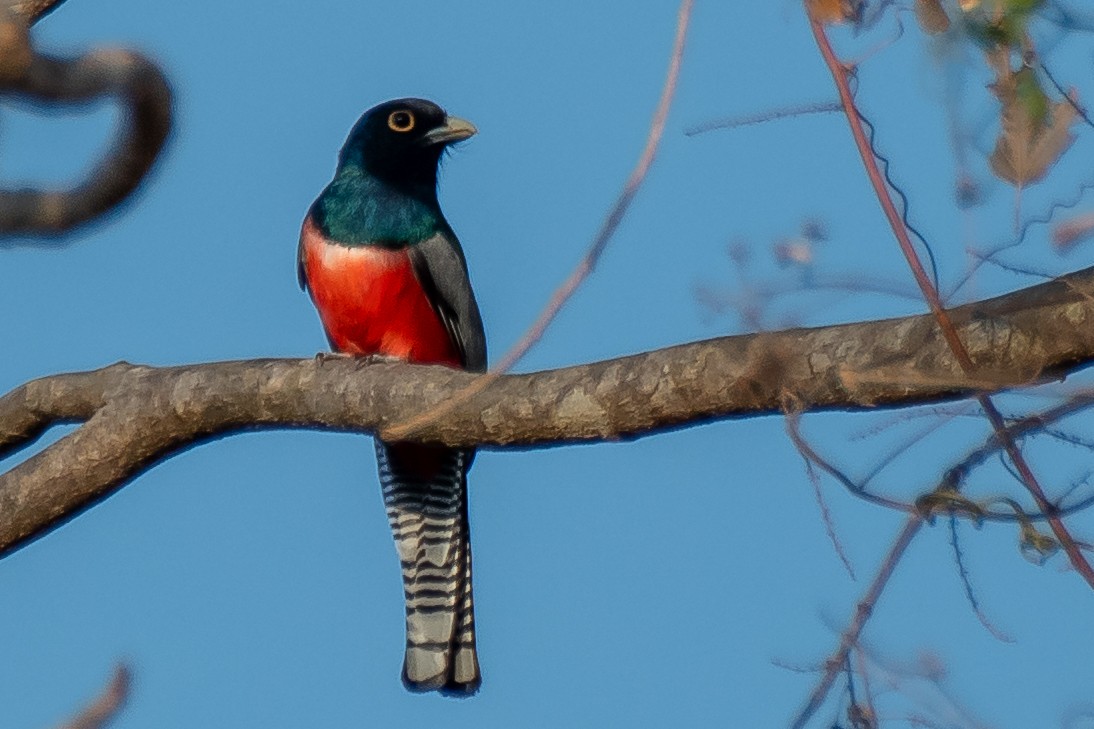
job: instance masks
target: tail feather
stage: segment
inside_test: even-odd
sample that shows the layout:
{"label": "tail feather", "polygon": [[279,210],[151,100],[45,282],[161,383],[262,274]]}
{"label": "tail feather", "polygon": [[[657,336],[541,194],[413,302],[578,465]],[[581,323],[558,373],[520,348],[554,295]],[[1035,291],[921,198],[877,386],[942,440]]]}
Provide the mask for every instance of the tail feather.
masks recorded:
{"label": "tail feather", "polygon": [[406,603],[406,653],[403,670],[403,683],[411,691],[436,691],[460,697],[477,691],[481,681],[475,645],[469,530],[467,517],[466,476],[473,451],[414,444],[386,444],[376,440],[376,449],[383,496],[401,562]]}

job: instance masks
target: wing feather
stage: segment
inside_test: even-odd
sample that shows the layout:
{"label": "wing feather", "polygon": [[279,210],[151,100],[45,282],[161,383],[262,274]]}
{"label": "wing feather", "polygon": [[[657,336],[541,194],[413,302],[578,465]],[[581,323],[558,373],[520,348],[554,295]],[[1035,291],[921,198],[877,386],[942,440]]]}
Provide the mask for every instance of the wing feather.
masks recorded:
{"label": "wing feather", "polygon": [[411,245],[408,250],[414,272],[453,342],[459,349],[463,366],[470,371],[485,371],[487,358],[485,337],[481,315],[470,284],[466,263],[458,241],[451,232],[438,234],[420,243]]}

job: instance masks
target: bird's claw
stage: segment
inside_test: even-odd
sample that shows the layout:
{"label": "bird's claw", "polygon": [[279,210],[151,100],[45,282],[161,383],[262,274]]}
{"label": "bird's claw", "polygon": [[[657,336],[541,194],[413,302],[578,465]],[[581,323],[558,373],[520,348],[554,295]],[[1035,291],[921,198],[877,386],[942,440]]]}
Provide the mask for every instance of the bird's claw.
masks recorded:
{"label": "bird's claw", "polygon": [[376,353],[371,355],[359,356],[356,358],[359,364],[359,365],[366,365],[386,363],[388,364],[395,363],[399,363],[404,361],[402,358],[394,356]]}
{"label": "bird's claw", "polygon": [[328,361],[335,360],[351,359],[361,366],[384,363],[397,363],[405,361],[401,358],[394,356],[377,353],[368,355],[358,355],[341,352],[325,352],[318,352],[315,356],[315,362],[320,366]]}
{"label": "bird's claw", "polygon": [[330,352],[323,351],[316,353],[314,359],[316,364],[321,366],[328,361],[339,359],[347,358],[351,356],[340,352]]}

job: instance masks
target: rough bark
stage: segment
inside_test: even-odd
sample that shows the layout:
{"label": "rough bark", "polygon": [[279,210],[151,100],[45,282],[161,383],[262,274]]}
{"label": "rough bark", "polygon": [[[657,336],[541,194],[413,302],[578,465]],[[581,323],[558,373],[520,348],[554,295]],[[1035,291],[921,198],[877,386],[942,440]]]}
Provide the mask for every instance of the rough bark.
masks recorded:
{"label": "rough bark", "polygon": [[[412,439],[456,446],[541,446],[631,438],[716,419],[775,413],[781,410],[866,409],[930,403],[1062,377],[1094,359],[1094,268],[1038,286],[950,311],[977,368],[974,380],[963,374],[931,315],[719,338],[606,361],[529,374],[507,375],[419,428]],[[448,401],[477,376],[444,368],[323,357],[315,360],[270,359],[156,368],[120,363],[91,372],[56,375],[29,382],[0,398],[0,457],[26,445],[55,423],[82,422],[82,427],[0,476],[0,556],[118,489],[155,462],[212,437],[253,429],[300,428],[379,432]]]}

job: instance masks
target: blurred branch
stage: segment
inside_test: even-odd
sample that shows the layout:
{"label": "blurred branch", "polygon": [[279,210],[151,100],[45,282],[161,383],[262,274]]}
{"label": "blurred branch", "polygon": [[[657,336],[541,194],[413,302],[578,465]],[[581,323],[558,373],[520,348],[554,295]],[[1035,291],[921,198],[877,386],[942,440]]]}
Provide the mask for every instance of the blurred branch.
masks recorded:
{"label": "blurred branch", "polygon": [[[863,479],[855,480],[816,451],[802,435],[799,413],[791,403],[786,412],[786,430],[791,440],[808,465],[817,467],[836,480],[852,495],[874,505],[932,519],[939,513],[963,517],[979,525],[985,522],[1016,522],[1023,526],[1055,517],[1062,517],[1085,510],[1094,504],[1094,494],[1063,505],[1077,485],[1052,502],[1050,513],[1030,512],[1012,500],[1001,496],[975,500],[959,495],[974,470],[1006,447],[994,430],[985,442],[945,469],[942,481],[909,503],[884,496],[878,490],[872,491],[867,486],[893,458],[891,453]],[[1049,428],[1054,422],[1094,406],[1094,391],[1084,390],[1068,397],[1067,401],[1049,409],[1012,420],[1005,430],[1015,442],[1037,433],[1065,439],[1069,443],[1076,443],[1076,438]],[[918,442],[927,431],[922,431],[909,441],[900,445],[896,452],[904,452],[908,446]]]}
{"label": "blurred branch", "polygon": [[1053,232],[1053,242],[1058,252],[1065,252],[1083,239],[1094,236],[1094,213],[1086,213],[1061,222],[1055,228]]}
{"label": "blurred branch", "polygon": [[[876,152],[864,130],[864,117],[856,106],[850,84],[850,71],[836,56],[821,22],[811,15],[810,24],[818,47],[835,83],[859,153],[873,188],[901,250],[924,297],[963,373],[970,378],[978,377],[980,370],[944,306],[936,286],[929,278],[911,241],[906,217],[898,212],[891,196],[892,183],[879,169]],[[976,394],[977,400],[1025,486],[1035,501],[1040,512],[1047,515],[1049,525],[1075,569],[1090,587],[1094,589],[1094,567],[1087,561],[1080,548],[1048,500],[1042,487],[1016,443],[1007,432],[1005,420],[989,396],[984,392]]]}
{"label": "blurred branch", "polygon": [[32,25],[42,17],[52,11],[58,6],[62,4],[65,0],[9,0],[6,4],[9,11],[13,14],[23,19],[27,26]]}
{"label": "blurred branch", "polygon": [[[949,349],[963,374],[971,379],[977,379],[983,370],[959,324],[944,306],[936,285],[929,277],[911,240],[907,220],[893,202],[893,190],[904,197],[878,165],[878,155],[873,145],[873,132],[868,136],[864,129],[868,124],[856,105],[851,85],[853,69],[840,61],[833,50],[823,24],[825,20],[807,0],[805,6],[818,49],[831,74],[865,170],[898,244]],[[844,663],[851,647],[855,645],[892,572],[921,526],[921,517],[911,516],[905,524],[846,629],[820,680],[792,724],[796,728],[804,726],[826,698],[840,666]],[[1058,510],[1048,499],[1007,427],[1004,419],[985,389],[975,393],[975,397],[1022,482],[1033,498],[1074,567],[1090,586],[1094,588],[1094,571],[1060,518]]]}
{"label": "blurred branch", "polygon": [[116,717],[128,698],[131,680],[130,670],[124,665],[118,665],[110,682],[99,696],[76,716],[57,729],[101,729],[106,726]]}
{"label": "blurred branch", "polygon": [[172,95],[165,77],[153,62],[138,53],[122,49],[98,49],[68,60],[37,53],[29,40],[28,25],[59,3],[42,0],[12,4],[0,10],[0,96],[22,100],[52,111],[57,106],[85,104],[102,97],[113,97],[122,105],[122,119],[110,150],[93,168],[85,180],[68,189],[0,189],[0,236],[55,236],[96,219],[128,198],[147,174],[163,148],[172,124]]}
{"label": "blurred branch", "polygon": [[[719,338],[591,364],[529,374],[505,376],[421,427],[412,440],[459,446],[541,446],[631,438],[718,419],[780,413],[789,397],[800,410],[865,409],[923,404],[1058,378],[1094,360],[1094,295],[1094,268],[1007,295],[949,310],[948,315],[977,368],[977,379],[966,376],[931,315]],[[49,376],[18,387],[0,399],[0,456],[21,449],[57,423],[83,422],[81,427],[0,476],[0,555],[10,551],[113,492],[158,461],[206,439],[247,430],[297,427],[388,434],[388,428],[448,401],[482,375],[438,367],[341,359],[271,359],[157,368],[120,363],[97,371]],[[1051,517],[1057,512],[1049,504],[1041,510]]]}
{"label": "blurred branch", "polygon": [[[791,725],[796,729],[804,727],[823,703],[854,648],[861,648],[860,638],[890,577],[917,533],[939,513],[950,515],[952,530],[958,515],[975,520],[1003,520],[1003,514],[989,512],[978,504],[961,496],[960,490],[970,471],[990,456],[1006,447],[998,433],[993,432],[986,443],[946,470],[933,490],[917,499],[917,505],[899,533],[866,592],[860,600],[834,651],[825,661],[817,684]],[[1049,424],[1094,404],[1094,395],[1086,393],[1044,412],[1019,420],[1008,427],[1008,441],[1040,430]],[[1054,540],[1038,533],[1032,526],[1033,518],[1011,499],[997,499],[993,502],[1003,502],[1011,508],[1021,527],[1020,548],[1025,552],[1039,550],[1049,553],[1060,545]],[[788,433],[803,456],[839,479],[858,495],[864,495],[852,481],[822,460],[802,439],[797,427],[797,411],[789,410],[787,414]],[[961,579],[974,612],[985,627],[998,639],[1008,641],[985,617],[972,591],[955,537],[954,546]],[[1054,503],[1046,519],[1090,506],[1091,500],[1087,499],[1065,509]],[[877,497],[870,498],[877,503],[885,501]]]}
{"label": "blurred branch", "polygon": [[807,104],[748,115],[733,117],[724,117],[693,125],[684,129],[684,134],[689,137],[721,129],[732,129],[744,126],[759,124],[781,119],[799,117],[814,114],[828,113],[841,111],[842,107],[837,102],[820,102]]}
{"label": "blurred branch", "polygon": [[837,676],[846,664],[850,649],[859,645],[861,635],[884,589],[908,547],[925,522],[918,516],[913,516],[906,520],[882,562],[870,585],[856,606],[853,617],[841,635],[837,648],[827,660],[821,677],[810,696],[791,724],[792,729],[802,729],[822,704]]}

